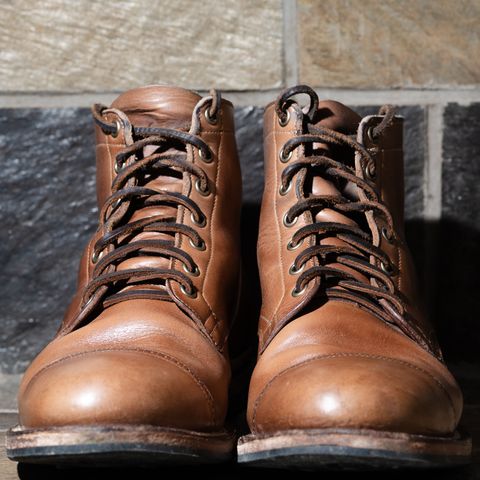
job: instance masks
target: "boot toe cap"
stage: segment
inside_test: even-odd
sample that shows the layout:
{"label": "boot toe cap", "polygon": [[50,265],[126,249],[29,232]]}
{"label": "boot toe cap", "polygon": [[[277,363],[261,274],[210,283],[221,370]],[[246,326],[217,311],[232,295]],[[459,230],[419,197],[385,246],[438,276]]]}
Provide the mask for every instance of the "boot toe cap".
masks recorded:
{"label": "boot toe cap", "polygon": [[39,427],[98,424],[144,424],[186,429],[207,430],[214,428],[216,421],[212,397],[205,384],[184,365],[172,357],[155,352],[119,350],[104,350],[84,353],[61,359],[39,370],[22,389],[19,398],[19,412],[21,425],[28,427]]}
{"label": "boot toe cap", "polygon": [[328,428],[369,429],[417,434],[443,435],[452,433],[458,420],[450,396],[440,381],[430,373],[410,363],[392,358],[364,355],[341,354],[315,357],[275,374],[254,399],[250,399],[249,422],[253,432],[269,432],[294,429]]}

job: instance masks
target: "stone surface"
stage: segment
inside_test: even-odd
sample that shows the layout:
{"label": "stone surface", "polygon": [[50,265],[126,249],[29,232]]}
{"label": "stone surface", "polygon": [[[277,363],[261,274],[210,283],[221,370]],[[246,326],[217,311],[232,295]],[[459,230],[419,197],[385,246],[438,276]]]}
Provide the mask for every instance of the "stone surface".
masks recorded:
{"label": "stone surface", "polygon": [[442,190],[443,201],[442,218],[438,231],[439,245],[437,256],[438,293],[437,314],[441,324],[442,335],[448,340],[452,354],[464,359],[476,359],[480,357],[480,327],[478,315],[480,311],[480,296],[478,290],[480,266],[480,208],[480,191],[479,187],[480,171],[480,103],[467,106],[451,104],[445,109],[444,120]]}
{"label": "stone surface", "polygon": [[0,91],[117,91],[145,84],[168,82],[194,88],[208,89],[212,87],[237,90],[274,88],[282,84],[282,3],[276,0],[257,2],[253,0],[227,0],[220,3],[213,0],[206,0],[202,2],[159,0],[154,2],[147,0],[107,0],[99,2],[84,0],[66,3],[61,0],[44,0],[33,2],[26,0],[0,1]]}
{"label": "stone surface", "polygon": [[52,336],[59,325],[68,302],[73,293],[78,261],[96,220],[94,170],[93,126],[87,109],[55,109],[51,110],[29,109],[10,110],[0,110],[0,150],[2,157],[2,167],[0,175],[0,218],[2,225],[0,232],[0,308],[2,324],[0,335],[0,368],[7,373],[22,371],[33,356]]}
{"label": "stone surface", "polygon": [[480,15],[480,0],[453,1],[449,0],[438,0],[433,2],[428,0],[365,0],[361,2],[353,0],[299,0],[297,4],[299,41],[298,47],[300,79],[304,82],[323,87],[404,87],[462,85],[471,85],[480,83],[480,30],[477,25]]}

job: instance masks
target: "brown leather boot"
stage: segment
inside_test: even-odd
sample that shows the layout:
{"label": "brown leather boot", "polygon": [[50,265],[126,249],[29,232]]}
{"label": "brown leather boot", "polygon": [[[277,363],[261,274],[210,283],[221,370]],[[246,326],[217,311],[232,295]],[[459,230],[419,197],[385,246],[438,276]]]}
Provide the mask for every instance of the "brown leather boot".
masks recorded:
{"label": "brown leather boot", "polygon": [[241,200],[241,179],[234,135],[233,106],[214,91],[204,98],[190,91],[162,86],[150,86],[129,91],[117,98],[110,108],[94,105],[97,143],[97,187],[100,223],[81,260],[78,290],[56,337],[36,358],[25,373],[19,392],[20,425],[10,430],[7,441],[8,455],[14,460],[45,463],[130,461],[153,462],[216,462],[229,459],[235,448],[235,438],[224,428],[230,372],[226,343],[227,334],[236,309],[239,274],[239,223]]}
{"label": "brown leather boot", "polygon": [[[316,93],[306,85],[288,89],[266,108],[264,133],[266,181],[261,214],[258,254],[263,300],[259,329],[259,355],[250,386],[248,409],[248,421],[252,433],[239,441],[239,462],[277,467],[290,466],[313,468],[324,466],[359,467],[452,465],[467,462],[471,448],[469,440],[459,435],[456,430],[462,410],[462,393],[445,365],[433,332],[419,308],[412,260],[404,240],[403,201],[402,119],[395,116],[391,107],[384,107],[378,115],[362,118],[346,107],[334,101],[319,102]],[[292,96],[302,93],[309,95],[310,105],[302,110]]]}

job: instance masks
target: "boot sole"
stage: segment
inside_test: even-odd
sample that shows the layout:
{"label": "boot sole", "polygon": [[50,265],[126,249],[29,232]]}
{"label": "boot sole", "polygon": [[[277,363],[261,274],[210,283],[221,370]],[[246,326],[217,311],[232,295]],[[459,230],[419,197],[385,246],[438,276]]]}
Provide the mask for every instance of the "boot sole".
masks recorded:
{"label": "boot sole", "polygon": [[12,460],[27,463],[105,466],[132,465],[182,465],[222,463],[231,460],[235,451],[236,437],[230,432],[207,433],[150,426],[111,426],[56,427],[32,429],[15,426],[8,431],[6,437],[7,456]]}
{"label": "boot sole", "polygon": [[469,464],[472,447],[470,438],[457,432],[451,437],[434,437],[368,430],[328,429],[282,431],[272,435],[248,435],[240,438],[238,445],[238,462],[247,466],[309,470],[331,469],[329,470],[375,470],[379,469],[452,467]]}

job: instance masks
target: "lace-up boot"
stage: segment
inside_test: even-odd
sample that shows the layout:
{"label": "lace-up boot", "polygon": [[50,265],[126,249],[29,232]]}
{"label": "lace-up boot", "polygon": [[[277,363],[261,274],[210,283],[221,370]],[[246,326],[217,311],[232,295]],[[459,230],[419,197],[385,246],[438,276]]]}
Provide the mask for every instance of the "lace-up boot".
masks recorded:
{"label": "lace-up boot", "polygon": [[8,433],[8,453],[11,458],[22,461],[55,463],[68,462],[96,463],[147,462],[214,462],[229,459],[236,440],[224,427],[230,371],[226,345],[227,335],[236,310],[239,275],[239,220],[241,200],[241,180],[234,136],[233,106],[214,91],[204,98],[190,91],[165,86],[151,86],[125,92],[108,107],[97,105],[93,107],[97,145],[97,192],[100,215],[99,227],[84,252],[80,266],[77,292],[54,339],[36,358],[25,373],[19,392],[19,425]]}
{"label": "lace-up boot", "polygon": [[[467,462],[471,443],[455,431],[462,411],[462,395],[454,379],[446,367],[433,332],[420,309],[412,260],[404,239],[402,121],[388,105],[375,115],[362,118],[346,107],[334,101],[319,102],[316,92],[304,85],[286,90],[275,102],[267,106],[264,118],[265,180],[258,244],[258,258],[263,300],[259,328],[259,356],[250,384],[248,418],[251,434],[239,441],[239,460],[249,464],[314,468],[323,466],[358,467],[415,466],[448,465]],[[297,100],[300,93],[308,97],[310,103],[301,109]]]}

